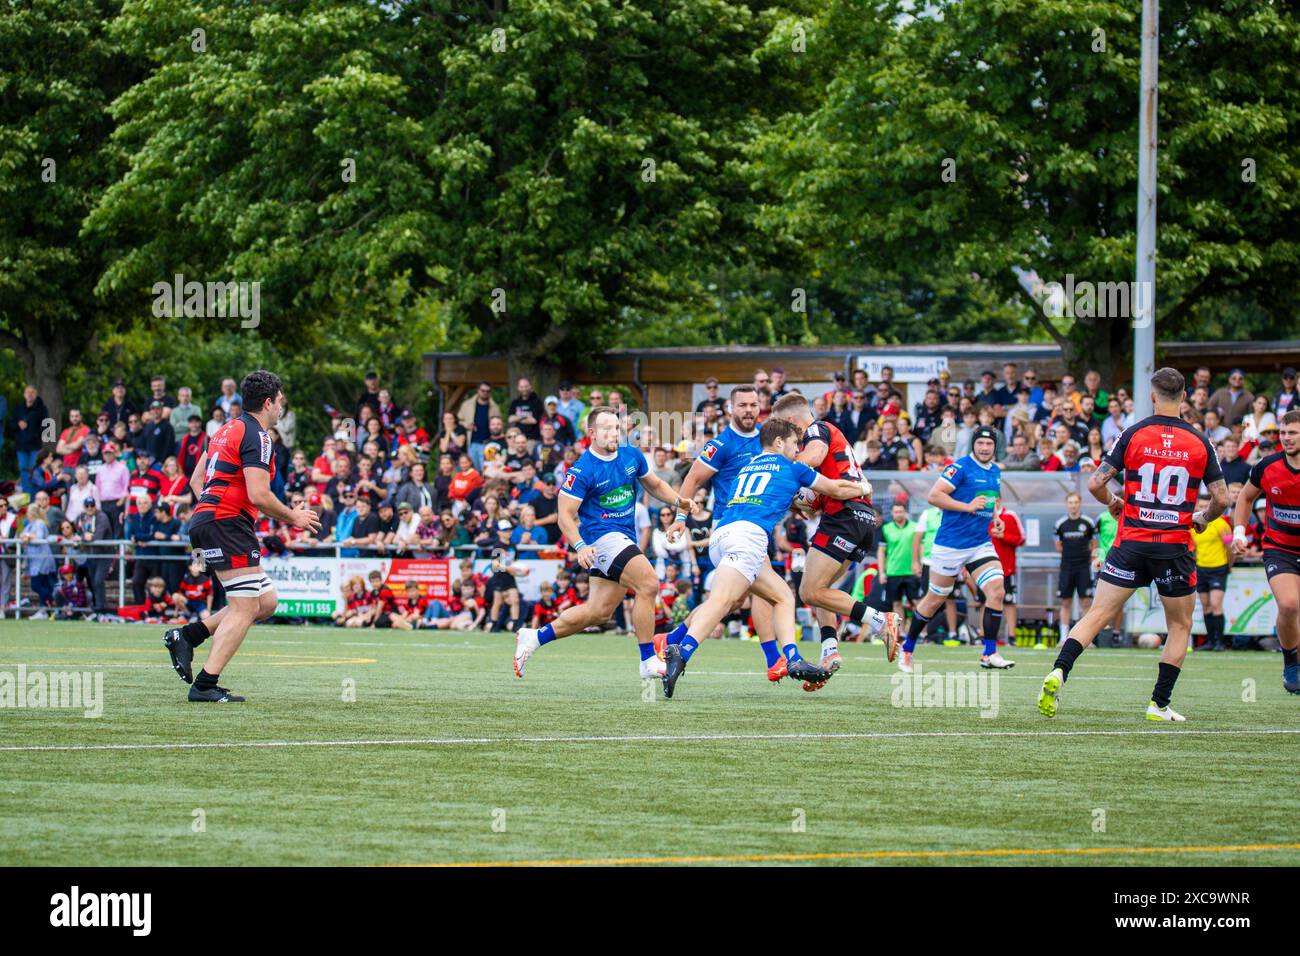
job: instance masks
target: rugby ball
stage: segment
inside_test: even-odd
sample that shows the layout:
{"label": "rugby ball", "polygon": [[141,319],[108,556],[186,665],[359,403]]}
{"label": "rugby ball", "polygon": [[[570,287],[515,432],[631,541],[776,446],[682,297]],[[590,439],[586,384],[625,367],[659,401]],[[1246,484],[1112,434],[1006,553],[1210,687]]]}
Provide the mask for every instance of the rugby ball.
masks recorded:
{"label": "rugby ball", "polygon": [[1140,635],[1137,639],[1137,646],[1141,648],[1150,649],[1159,649],[1162,645],[1162,641],[1159,635],[1149,632]]}

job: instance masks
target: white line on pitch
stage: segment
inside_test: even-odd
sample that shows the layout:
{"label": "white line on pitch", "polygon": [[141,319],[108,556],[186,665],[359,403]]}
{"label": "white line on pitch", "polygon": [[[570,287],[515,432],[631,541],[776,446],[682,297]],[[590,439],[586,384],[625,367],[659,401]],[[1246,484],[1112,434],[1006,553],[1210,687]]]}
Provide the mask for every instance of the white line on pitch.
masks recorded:
{"label": "white line on pitch", "polygon": [[68,745],[32,745],[0,746],[0,752],[105,751],[321,747],[490,745],[499,744],[723,742],[728,741],[837,740],[925,738],[1062,737],[1095,736],[1105,737],[1154,735],[1171,736],[1252,736],[1300,734],[1300,729],[1236,729],[1004,731],[876,732],[759,734],[636,735],[531,736],[497,737],[374,739],[319,741],[259,741]]}
{"label": "white line on pitch", "polygon": [[[1152,681],[1151,676],[1089,676],[1071,675],[1070,681]],[[836,681],[848,678],[865,678],[878,680],[891,679],[899,671],[870,673],[847,673],[842,670],[836,673]],[[764,672],[752,671],[739,672],[731,671],[691,671],[701,676],[740,676],[751,677],[760,676]],[[998,670],[999,679],[1019,679],[1040,681],[1040,674],[1011,674]],[[968,671],[944,671],[928,668],[916,680],[923,680],[925,674],[937,674],[941,676],[949,674],[963,676],[974,672]],[[1191,682],[1211,682],[1220,683],[1207,678],[1198,678],[1182,677],[1179,681],[1179,685]]]}

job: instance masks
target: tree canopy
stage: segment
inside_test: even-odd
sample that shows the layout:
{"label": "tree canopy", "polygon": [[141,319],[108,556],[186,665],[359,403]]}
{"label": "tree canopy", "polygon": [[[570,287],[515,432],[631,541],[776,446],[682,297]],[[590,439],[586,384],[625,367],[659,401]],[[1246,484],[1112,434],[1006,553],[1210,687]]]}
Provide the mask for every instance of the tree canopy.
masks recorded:
{"label": "tree canopy", "polygon": [[[840,0],[494,0],[469,6],[444,0],[208,0],[4,0],[0,42],[0,340],[57,414],[65,384],[80,396],[104,375],[192,374],[261,356],[332,394],[331,372],[447,346],[502,353],[545,386],[565,368],[593,366],[609,346],[1054,339],[1072,359],[1117,369],[1129,344],[1129,321],[1089,314],[1086,302],[1053,319],[1024,292],[1017,269],[1049,281],[1126,282],[1133,279],[1140,9],[1117,0],[883,0],[870,4]],[[1250,337],[1297,335],[1297,128],[1300,120],[1300,23],[1292,6],[1266,0],[1168,0],[1161,6],[1158,335]],[[259,283],[262,321],[253,329],[223,317],[159,317],[152,288],[180,273],[186,280]],[[415,374],[400,386],[419,398]]]}

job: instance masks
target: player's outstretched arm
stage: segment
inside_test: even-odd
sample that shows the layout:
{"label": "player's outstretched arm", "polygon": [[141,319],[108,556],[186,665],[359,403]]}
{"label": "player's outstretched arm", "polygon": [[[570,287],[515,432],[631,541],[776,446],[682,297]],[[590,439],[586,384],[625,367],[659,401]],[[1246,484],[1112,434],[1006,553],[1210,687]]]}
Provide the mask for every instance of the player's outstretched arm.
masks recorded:
{"label": "player's outstretched arm", "polygon": [[[715,471],[698,458],[693,463],[678,491],[679,498],[693,503],[696,491],[705,483],[711,481]],[[667,533],[670,542],[676,542],[685,530],[684,520],[680,521],[674,520]]]}
{"label": "player's outstretched arm", "polygon": [[1248,541],[1246,533],[1255,502],[1262,490],[1248,479],[1239,493],[1233,516],[1234,531],[1231,549],[1233,553],[1238,556],[1244,555],[1248,549]]}
{"label": "player's outstretched arm", "polygon": [[249,501],[268,517],[288,524],[297,529],[319,530],[320,519],[305,502],[298,509],[292,509],[282,503],[270,489],[270,472],[261,468],[248,467],[244,469],[245,483]]}
{"label": "player's outstretched arm", "polygon": [[870,482],[845,479],[831,479],[819,473],[810,488],[817,493],[839,500],[846,500],[869,495],[871,490]]}
{"label": "player's outstretched arm", "polygon": [[693,499],[681,495],[678,490],[663,479],[651,473],[647,473],[639,479],[641,486],[652,495],[662,501],[673,505],[678,513],[691,514],[695,507]]}

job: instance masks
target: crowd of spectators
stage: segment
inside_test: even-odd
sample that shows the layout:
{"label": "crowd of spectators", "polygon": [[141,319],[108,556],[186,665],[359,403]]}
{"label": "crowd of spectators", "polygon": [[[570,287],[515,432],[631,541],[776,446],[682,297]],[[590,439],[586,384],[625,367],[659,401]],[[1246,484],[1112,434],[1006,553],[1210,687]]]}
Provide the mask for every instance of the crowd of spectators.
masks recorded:
{"label": "crowd of spectators", "polygon": [[[503,403],[485,381],[435,424],[399,404],[373,371],[351,409],[330,409],[331,429],[318,448],[300,445],[292,409],[272,432],[276,494],[290,504],[306,503],[321,515],[319,532],[286,528],[264,517],[256,528],[266,553],[481,558],[531,551],[562,558],[566,552],[557,524],[557,494],[568,469],[587,447],[586,416],[595,405],[627,408],[623,390],[561,383],[554,394],[539,395],[528,378],[520,378]],[[0,538],[21,538],[36,613],[108,607],[105,585],[117,548],[96,544],[125,538],[134,544],[129,573],[135,604],[148,604],[152,581],[159,580],[172,606],[196,613],[184,591],[190,573],[184,561],[162,558],[187,553],[188,525],[194,502],[188,480],[212,432],[243,410],[234,378],[200,406],[187,386],[170,392],[163,376],[155,376],[138,404],[120,379],[93,417],[71,407],[55,431],[37,390],[29,386],[6,420],[6,434],[16,445],[21,473],[11,496],[0,496]],[[1096,370],[1044,382],[1033,369],[1011,363],[962,383],[941,372],[911,408],[888,366],[873,383],[864,370],[841,374],[812,395],[814,413],[842,430],[866,470],[935,471],[969,451],[973,430],[983,424],[998,430],[998,462],[1006,472],[1089,472],[1134,415],[1133,397],[1122,387],[1106,391]],[[1234,497],[1254,461],[1276,449],[1278,418],[1297,401],[1295,369],[1287,368],[1271,394],[1251,395],[1238,369],[1216,388],[1208,368],[1199,368],[1189,383],[1181,416],[1215,443]],[[667,539],[674,513],[646,495],[636,503],[640,544],[666,582],[662,615],[670,619],[679,593],[698,601],[709,573],[710,492],[705,489],[682,541]],[[401,608],[403,619],[507,626],[533,614],[535,607],[511,604],[507,583],[494,572],[457,581],[451,607]],[[709,378],[690,427],[675,444],[662,444],[646,428],[637,436],[653,472],[677,487],[705,442],[729,424],[728,406],[717,379]],[[773,559],[793,577],[809,533],[806,524],[793,517],[774,534]],[[760,421],[788,387],[783,369],[757,370],[752,381],[760,395]],[[0,595],[13,607],[13,545],[0,545]],[[390,603],[369,598],[367,623],[397,615],[401,594]],[[555,602],[579,600],[584,576],[576,566]]]}

